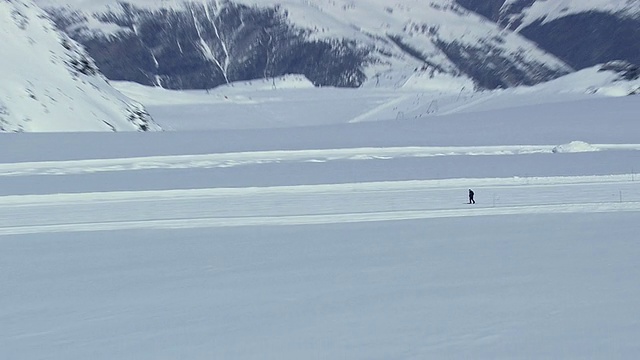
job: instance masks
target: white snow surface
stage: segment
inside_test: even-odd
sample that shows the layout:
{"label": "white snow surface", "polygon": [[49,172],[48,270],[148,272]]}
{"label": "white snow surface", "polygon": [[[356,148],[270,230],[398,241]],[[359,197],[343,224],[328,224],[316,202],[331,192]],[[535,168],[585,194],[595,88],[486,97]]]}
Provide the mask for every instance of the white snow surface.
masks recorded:
{"label": "white snow surface", "polygon": [[[171,91],[118,82],[115,86],[147,107],[166,131],[147,133],[0,133],[0,252],[0,359],[285,359],[564,358],[634,358],[640,351],[639,288],[640,150],[637,96],[609,97],[616,92],[593,91],[605,86],[629,89],[630,84],[594,69],[536,87],[481,93],[417,89],[316,89],[301,77],[232,84],[212,91]],[[475,190],[477,204],[467,205],[467,189]]]}
{"label": "white snow surface", "polygon": [[[623,99],[627,94],[640,91],[640,80],[627,81],[621,79],[619,74],[611,71],[599,71],[600,65],[578,71],[552,81],[534,86],[494,91],[477,92],[462,82],[436,81],[418,76],[411,77],[402,88],[386,87],[368,87],[357,89],[315,88],[302,76],[291,75],[276,79],[241,82],[219,87],[208,92],[200,91],[174,91],[158,88],[152,88],[126,82],[114,82],[115,87],[128,96],[144,104],[154,118],[167,130],[280,128],[392,120],[405,124],[405,120],[424,120],[440,116],[469,117],[464,113],[473,113],[481,111],[498,111],[505,121],[518,121],[522,118],[522,109],[545,104],[547,108],[545,119],[525,117],[537,122],[543,121],[552,128],[559,119],[566,119],[576,105],[566,105],[567,102],[580,101],[593,112],[584,111],[584,121],[589,120],[595,126],[611,116],[609,107],[597,105],[599,101],[608,104],[619,104],[618,112],[630,113],[628,119],[632,119],[636,101]],[[564,138],[562,144],[576,139]]]}
{"label": "white snow surface", "polygon": [[[82,67],[82,61],[95,68],[93,62],[79,45],[57,30],[45,13],[32,2],[19,0],[0,2],[0,40],[3,50],[0,59],[0,74],[2,81],[0,88],[0,131],[52,132],[57,131],[138,131],[145,121],[129,118],[143,111],[143,107],[120,93],[110,86],[106,79],[100,74],[84,74],[73,69],[70,63],[76,61],[76,67]],[[157,126],[151,120],[146,124],[147,130],[159,130]]]}

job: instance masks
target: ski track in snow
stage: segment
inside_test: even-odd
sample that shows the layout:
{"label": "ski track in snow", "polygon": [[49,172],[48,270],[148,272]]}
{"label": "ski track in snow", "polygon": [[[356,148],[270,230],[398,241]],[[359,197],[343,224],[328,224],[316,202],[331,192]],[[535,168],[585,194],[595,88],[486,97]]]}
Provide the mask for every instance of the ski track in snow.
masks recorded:
{"label": "ski track in snow", "polygon": [[[0,197],[0,235],[12,235],[34,233],[123,230],[128,229],[169,229],[250,226],[271,226],[427,219],[431,218],[550,213],[578,213],[640,211],[640,184],[628,176],[605,176],[481,179],[463,179],[287,186],[269,187],[117,192],[10,196]],[[464,196],[460,196],[471,183],[475,185],[477,205],[466,205]]]}
{"label": "ski track in snow", "polygon": [[[418,157],[455,156],[480,156],[521,155],[543,153],[553,153],[557,147],[552,145],[518,145],[516,146],[476,146],[454,147],[407,147],[361,148],[273,151],[238,152],[197,155],[157,156],[111,159],[99,159],[59,161],[31,162],[0,164],[0,176],[55,175],[62,175],[141,170],[158,169],[218,168],[260,164],[292,162],[324,162],[344,160],[370,160],[375,159],[388,160],[396,158]],[[640,144],[592,144],[589,151],[634,150],[640,150]]]}
{"label": "ski track in snow", "polygon": [[[632,173],[627,175],[462,179],[395,181],[284,186],[144,191],[122,191],[37,195],[13,195],[0,197],[0,235],[58,232],[101,231],[136,229],[169,229],[215,227],[318,224],[409,220],[448,217],[508,215],[517,214],[640,211],[640,182],[636,182]],[[558,147],[550,145],[522,145],[515,146],[405,147],[264,151],[187,155],[12,163],[0,164],[0,176],[27,177],[31,176],[66,175],[160,169],[218,168],[273,163],[385,160],[410,157],[495,155],[499,156],[544,153],[551,157]],[[570,148],[562,151],[589,151],[640,150],[638,144],[620,145],[595,144],[585,148]],[[467,205],[465,196],[468,186],[476,190],[478,205]]]}

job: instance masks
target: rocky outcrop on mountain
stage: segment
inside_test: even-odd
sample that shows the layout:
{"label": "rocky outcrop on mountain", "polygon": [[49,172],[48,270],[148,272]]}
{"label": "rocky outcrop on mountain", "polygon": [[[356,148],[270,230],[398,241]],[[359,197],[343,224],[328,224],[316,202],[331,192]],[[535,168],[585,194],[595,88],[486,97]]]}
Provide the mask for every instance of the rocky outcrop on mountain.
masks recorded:
{"label": "rocky outcrop on mountain", "polygon": [[620,75],[620,79],[629,81],[636,80],[640,79],[640,66],[632,64],[628,62],[624,61],[614,61],[603,64],[598,71],[612,71],[617,73]]}
{"label": "rocky outcrop on mountain", "polygon": [[[321,26],[292,21],[286,5],[262,6],[249,6],[232,1],[184,2],[180,6],[145,8],[125,3],[101,11],[87,12],[69,7],[47,9],[58,26],[86,47],[103,73],[110,79],[130,81],[173,89],[206,89],[236,81],[275,77],[290,74],[302,74],[318,86],[358,87],[373,77],[377,79],[397,70],[391,67],[412,68],[417,73],[444,74],[449,77],[469,77],[479,89],[490,89],[533,84],[550,80],[571,72],[572,68],[565,63],[537,48],[534,43],[483,19],[452,2],[441,0],[419,6],[420,14],[430,11],[425,18],[413,17],[413,9],[401,3],[386,6],[382,17],[379,10],[371,8],[380,4],[325,4],[325,9],[311,2],[305,4],[314,19],[325,16]],[[361,17],[340,19],[343,14],[327,13],[336,9],[348,16],[350,11],[359,10],[377,15],[382,24],[374,30],[366,26],[367,20]],[[476,6],[476,11],[500,17],[500,2],[488,2],[484,7]],[[461,23],[468,22],[469,27],[448,28],[446,21],[441,18]],[[406,79],[409,75],[403,69],[398,77]],[[343,30],[321,27],[328,23]],[[386,21],[405,26],[391,28]],[[324,35],[325,30],[336,35]]]}
{"label": "rocky outcrop on mountain", "polygon": [[[484,1],[466,0],[456,0],[456,2],[468,9],[488,18],[503,27],[516,31],[564,61],[576,70],[615,60],[622,60],[634,63],[640,63],[640,2],[627,1],[616,7],[602,0],[602,7],[595,1],[592,8],[583,6],[572,10],[570,1],[563,7],[556,3],[537,0],[488,0]],[[527,14],[536,5],[537,15]],[[545,6],[548,11],[539,11]]]}
{"label": "rocky outcrop on mountain", "polygon": [[345,87],[358,87],[366,79],[361,67],[369,61],[368,50],[351,41],[343,40],[320,41],[308,39],[304,30],[294,28],[286,20],[286,12],[277,7],[271,8],[250,7],[229,2],[221,5],[212,2],[207,4],[186,3],[184,8],[177,10],[145,10],[121,2],[121,11],[97,14],[96,18],[103,23],[115,24],[120,30],[108,35],[94,32],[83,22],[84,16],[64,9],[49,10],[58,25],[84,44],[95,58],[100,69],[109,79],[134,81],[146,85],[155,85],[175,89],[191,88],[204,89],[235,81],[276,77],[288,74],[303,74],[317,86],[331,85]]}
{"label": "rocky outcrop on mountain", "polygon": [[521,29],[520,33],[538,44],[546,50],[562,59],[576,69],[582,69],[613,60],[624,60],[633,63],[640,63],[640,19],[621,18],[613,14],[593,11],[566,16],[549,22],[537,21]]}

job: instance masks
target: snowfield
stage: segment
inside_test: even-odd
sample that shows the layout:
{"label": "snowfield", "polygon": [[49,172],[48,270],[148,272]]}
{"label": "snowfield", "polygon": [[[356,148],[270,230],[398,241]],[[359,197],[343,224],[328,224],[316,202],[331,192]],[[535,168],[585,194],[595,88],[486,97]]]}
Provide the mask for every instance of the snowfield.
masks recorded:
{"label": "snowfield", "polygon": [[[313,89],[300,79],[286,78],[268,86],[264,83],[236,84],[209,92],[173,92],[118,82],[116,88],[144,105],[162,128],[174,131],[147,133],[0,133],[0,289],[0,359],[288,359],[563,358],[635,358],[640,352],[640,285],[640,244],[638,240],[640,213],[640,103],[637,97],[608,98],[592,86],[629,87],[611,80],[572,81],[573,89],[556,82],[541,87],[493,92],[425,92],[413,89]],[[477,205],[467,205],[467,190],[475,190]]]}

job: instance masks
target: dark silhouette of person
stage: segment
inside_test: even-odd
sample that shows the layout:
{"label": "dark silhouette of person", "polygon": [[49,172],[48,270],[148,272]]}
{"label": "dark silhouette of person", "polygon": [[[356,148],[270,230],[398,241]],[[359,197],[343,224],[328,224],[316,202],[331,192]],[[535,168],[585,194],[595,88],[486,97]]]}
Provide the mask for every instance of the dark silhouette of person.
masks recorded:
{"label": "dark silhouette of person", "polygon": [[470,189],[469,190],[469,204],[475,204],[474,196],[474,192]]}

